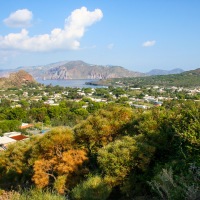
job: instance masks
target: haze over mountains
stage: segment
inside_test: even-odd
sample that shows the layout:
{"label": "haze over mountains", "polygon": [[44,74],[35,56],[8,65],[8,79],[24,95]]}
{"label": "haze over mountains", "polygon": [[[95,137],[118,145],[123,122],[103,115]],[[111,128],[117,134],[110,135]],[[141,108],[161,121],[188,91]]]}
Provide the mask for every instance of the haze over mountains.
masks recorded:
{"label": "haze over mountains", "polygon": [[30,74],[35,78],[33,79],[56,80],[81,79],[103,79],[112,78],[135,77],[139,77],[155,75],[159,75],[176,74],[181,73],[185,70],[180,69],[176,69],[167,71],[168,70],[154,69],[147,73],[144,73],[133,71],[128,70],[120,66],[107,66],[91,64],[86,63],[82,61],[76,60],[78,61],[65,61],[53,63],[46,65],[35,66],[21,67],[14,69],[8,70],[4,70],[0,71],[0,77],[4,76],[4,77],[8,76],[10,72],[15,72],[20,70],[24,70]]}
{"label": "haze over mountains", "polygon": [[164,70],[158,69],[154,69],[148,72],[147,75],[165,75],[174,74],[178,74],[183,72],[185,71],[179,68],[175,68],[177,69],[169,70]]}

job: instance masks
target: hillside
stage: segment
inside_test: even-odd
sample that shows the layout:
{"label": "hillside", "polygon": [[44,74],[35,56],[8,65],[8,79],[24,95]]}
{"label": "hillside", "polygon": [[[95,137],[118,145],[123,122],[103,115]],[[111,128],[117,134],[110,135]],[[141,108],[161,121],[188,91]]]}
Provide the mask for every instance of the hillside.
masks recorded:
{"label": "hillside", "polygon": [[96,82],[94,83],[97,85],[116,85],[117,82],[120,82],[120,85],[124,85],[125,86],[130,85],[134,87],[139,87],[151,85],[168,86],[190,87],[193,87],[200,86],[200,68],[197,68],[199,69],[184,72],[179,74],[161,75],[152,76],[144,77],[127,78],[115,79],[104,80]]}
{"label": "hillside", "polygon": [[30,74],[23,70],[19,70],[21,71],[15,72],[10,74],[8,78],[2,77],[4,78],[0,78],[0,87],[3,88],[15,87],[19,87],[23,85],[26,85],[30,83],[34,83],[36,82],[32,76]]}
{"label": "hillside", "polygon": [[60,62],[47,65],[31,67],[25,67],[19,68],[25,70],[29,73],[36,79],[60,80],[73,79],[102,79],[113,78],[132,77],[145,76],[145,74],[138,72],[130,71],[120,66],[111,66],[93,65],[86,63],[82,61],[63,61],[65,62]]}

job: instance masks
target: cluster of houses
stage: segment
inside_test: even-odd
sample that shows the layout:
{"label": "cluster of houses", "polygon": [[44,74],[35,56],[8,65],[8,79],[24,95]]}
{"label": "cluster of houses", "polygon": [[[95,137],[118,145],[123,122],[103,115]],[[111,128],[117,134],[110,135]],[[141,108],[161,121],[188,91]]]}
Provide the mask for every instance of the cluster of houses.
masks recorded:
{"label": "cluster of houses", "polygon": [[8,145],[14,143],[18,141],[23,141],[28,139],[28,137],[24,135],[21,134],[21,132],[6,132],[8,133],[4,133],[3,136],[0,137],[0,151],[6,150]]}
{"label": "cluster of houses", "polygon": [[[30,138],[24,135],[20,132],[16,132],[14,131],[12,132],[7,132],[3,134],[4,135],[0,137],[0,151],[5,150],[6,150],[8,145],[14,143],[18,141],[23,141],[28,139]],[[32,128],[33,126],[33,124],[24,123],[23,122],[19,128],[22,129],[20,130]]]}
{"label": "cluster of houses", "polygon": [[[1,102],[1,98],[8,99],[12,102],[11,108],[12,107],[21,107],[20,100],[23,99],[29,101],[27,102],[44,100],[44,103],[48,105],[57,106],[61,100],[66,99],[70,93],[66,90],[55,92],[56,91],[51,91],[51,95],[50,93],[45,91],[45,88],[41,87],[39,88],[30,88],[29,91],[23,91],[23,89],[20,89],[21,93],[21,95],[17,94],[16,91],[9,90],[9,94],[2,90],[0,90],[0,100]],[[200,93],[200,88],[189,89],[180,87],[176,87],[174,86],[166,88],[157,86],[151,86],[153,87],[141,88],[134,88],[130,87],[129,90],[131,91],[135,90],[143,92],[144,89],[146,93],[149,89],[153,89],[159,93],[159,97],[149,96],[152,95],[148,93],[141,99],[140,100],[136,98],[132,101],[130,97],[126,94],[121,95],[120,97],[128,97],[129,101],[131,101],[133,106],[138,105],[139,105],[140,108],[143,101],[144,102],[152,104],[156,106],[161,105],[162,101],[172,99],[170,94],[174,94],[176,92],[184,92],[187,94],[192,96],[196,94]],[[76,93],[80,96],[89,98],[93,101],[98,102],[107,102],[108,100],[104,98],[97,97],[94,95],[95,91],[95,88],[91,88],[91,92],[89,93],[85,93],[84,88],[77,89],[76,87]],[[116,98],[115,94],[114,96],[110,90],[109,92],[110,96],[114,99],[116,99]],[[168,95],[166,98],[166,91],[168,91]],[[37,95],[34,93],[37,89]],[[123,87],[119,85],[118,87]]]}

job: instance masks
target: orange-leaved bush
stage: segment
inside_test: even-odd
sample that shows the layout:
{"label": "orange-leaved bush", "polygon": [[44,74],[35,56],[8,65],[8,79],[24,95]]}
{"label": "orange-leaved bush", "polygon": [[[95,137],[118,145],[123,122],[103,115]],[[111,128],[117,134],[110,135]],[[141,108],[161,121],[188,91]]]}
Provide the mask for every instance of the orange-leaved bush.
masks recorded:
{"label": "orange-leaved bush", "polygon": [[85,150],[81,149],[78,149],[74,141],[73,133],[70,129],[62,127],[58,127],[49,132],[45,135],[43,137],[38,144],[39,149],[40,149],[38,158],[34,164],[34,174],[32,178],[38,188],[43,188],[46,186],[53,184],[55,189],[60,193],[64,193],[66,185],[71,181],[68,177],[69,177],[73,174],[75,176],[79,173],[84,162],[88,159]]}

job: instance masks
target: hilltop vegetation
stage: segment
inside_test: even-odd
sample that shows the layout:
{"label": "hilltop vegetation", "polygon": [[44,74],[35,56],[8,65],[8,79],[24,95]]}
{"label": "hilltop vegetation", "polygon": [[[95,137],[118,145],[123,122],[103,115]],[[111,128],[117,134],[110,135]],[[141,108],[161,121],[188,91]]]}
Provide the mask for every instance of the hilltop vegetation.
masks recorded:
{"label": "hilltop vegetation", "polygon": [[145,86],[145,87],[154,85],[163,86],[167,87],[167,86],[186,87],[192,87],[199,86],[200,84],[200,68],[198,69],[186,72],[184,72],[180,74],[160,75],[154,76],[142,77],[126,78],[114,79],[102,80],[98,82],[95,83],[98,85],[115,85],[120,82],[120,86],[121,85],[127,86],[127,85],[135,87],[141,87]]}
{"label": "hilltop vegetation", "polygon": [[120,105],[109,104],[90,115],[85,120],[80,122],[71,128],[67,127],[56,127],[42,136],[36,136],[32,137],[27,141],[10,145],[7,150],[0,154],[0,186],[4,189],[12,188],[17,189],[20,184],[21,188],[34,186],[40,189],[52,189],[63,195],[67,194],[70,199],[123,199],[142,198],[151,199],[154,197],[160,199],[198,199],[199,195],[200,143],[200,103],[191,101],[171,101],[165,104],[161,107],[157,107],[147,110],[133,109],[129,107]]}

